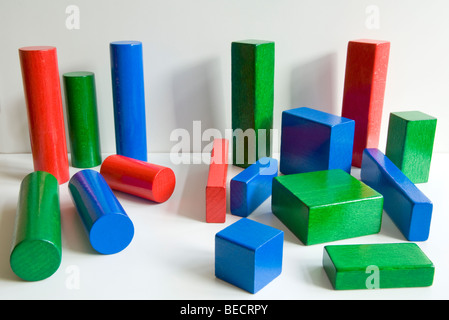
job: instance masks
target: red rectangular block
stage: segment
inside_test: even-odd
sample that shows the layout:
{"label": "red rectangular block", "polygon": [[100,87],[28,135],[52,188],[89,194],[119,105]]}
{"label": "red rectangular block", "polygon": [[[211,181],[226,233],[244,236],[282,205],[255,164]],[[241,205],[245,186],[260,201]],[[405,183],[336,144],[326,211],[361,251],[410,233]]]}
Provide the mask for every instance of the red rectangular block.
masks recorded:
{"label": "red rectangular block", "polygon": [[361,167],[364,148],[378,148],[380,132],[388,66],[390,47],[390,41],[370,40],[363,39],[349,42],[348,46],[342,112],[342,116],[351,119],[355,121],[355,134],[352,165],[356,167]]}
{"label": "red rectangular block", "polygon": [[226,139],[215,139],[213,143],[213,148],[211,154],[211,159],[207,184],[206,189],[206,223],[224,223],[226,218],[226,187],[227,179],[228,155],[229,141]]}

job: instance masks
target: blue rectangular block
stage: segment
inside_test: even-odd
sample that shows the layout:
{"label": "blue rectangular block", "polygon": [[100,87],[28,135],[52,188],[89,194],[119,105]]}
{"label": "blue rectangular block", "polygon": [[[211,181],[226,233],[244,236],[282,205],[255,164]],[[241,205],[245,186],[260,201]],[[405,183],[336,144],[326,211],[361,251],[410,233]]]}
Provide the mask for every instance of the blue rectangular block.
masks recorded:
{"label": "blue rectangular block", "polygon": [[242,218],[236,222],[216,234],[215,239],[215,273],[216,277],[251,293],[256,293],[281,274],[282,266],[284,232],[280,230],[246,218]]}
{"label": "blue rectangular block", "polygon": [[379,150],[371,148],[364,150],[361,171],[361,180],[384,196],[384,209],[409,242],[410,241],[426,241],[429,237],[433,205],[431,201],[412,183],[410,179]]}
{"label": "blue rectangular block", "polygon": [[355,124],[353,120],[308,108],[298,108],[282,112],[281,154],[280,157],[280,171],[284,174],[292,174],[335,169],[340,169],[350,173],[351,169]]}
{"label": "blue rectangular block", "polygon": [[247,217],[271,195],[272,189],[272,179],[278,175],[278,161],[275,159],[264,157],[241,172],[232,179],[230,183],[230,197],[231,213],[238,216]]}

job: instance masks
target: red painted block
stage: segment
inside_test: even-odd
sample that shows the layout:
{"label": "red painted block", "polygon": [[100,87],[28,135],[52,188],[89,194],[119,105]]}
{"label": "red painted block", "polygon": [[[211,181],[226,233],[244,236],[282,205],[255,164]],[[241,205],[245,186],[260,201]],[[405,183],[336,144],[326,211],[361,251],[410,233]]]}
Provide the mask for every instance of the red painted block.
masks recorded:
{"label": "red painted block", "polygon": [[26,102],[32,154],[33,158],[34,170],[48,172],[55,176],[60,184],[67,182],[69,179],[69,168],[63,112],[60,81],[56,47],[46,46],[36,46],[32,47],[24,47],[19,49],[19,55],[21,67],[24,92]]}
{"label": "red painted block", "polygon": [[389,58],[390,46],[390,42],[386,41],[372,40],[364,40],[350,41],[348,45],[344,91],[342,113],[343,117],[355,120],[355,134],[352,165],[356,167],[361,167],[364,148],[377,148],[379,143],[382,114]]}
{"label": "red painted block", "polygon": [[215,139],[213,145],[211,156],[208,179],[206,189],[206,223],[224,223],[226,219],[226,187],[227,179],[228,155],[229,141],[226,139]]}
{"label": "red painted block", "polygon": [[171,196],[174,190],[176,181],[175,174],[170,168],[119,155],[111,155],[104,160],[100,168],[100,172],[108,184],[112,189],[130,194],[159,203],[167,201]]}

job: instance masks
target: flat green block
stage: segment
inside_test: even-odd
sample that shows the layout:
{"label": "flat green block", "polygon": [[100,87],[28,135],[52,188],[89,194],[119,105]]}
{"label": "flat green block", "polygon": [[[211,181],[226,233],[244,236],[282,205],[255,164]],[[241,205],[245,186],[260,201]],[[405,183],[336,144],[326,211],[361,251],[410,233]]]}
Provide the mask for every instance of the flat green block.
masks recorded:
{"label": "flat green block", "polygon": [[323,266],[335,290],[379,289],[390,288],[421,287],[432,286],[434,277],[434,265],[415,243],[394,243],[392,244],[381,244],[326,246],[324,247],[323,258]]}
{"label": "flat green block", "polygon": [[387,140],[386,155],[413,183],[424,183],[428,181],[430,169],[437,123],[437,119],[419,111],[410,111],[408,112],[399,112],[391,113],[390,116]]}
{"label": "flat green block", "polygon": [[232,126],[234,134],[233,147],[233,164],[245,168],[254,163],[261,157],[271,157],[271,131],[273,124],[274,82],[275,45],[272,41],[252,40],[233,42],[231,46],[232,56]]}
{"label": "flat green block", "polygon": [[368,235],[380,232],[383,208],[383,196],[365,184],[344,171],[338,169],[280,176],[273,179],[272,194],[272,211],[289,229],[297,237],[306,245],[311,245]]}

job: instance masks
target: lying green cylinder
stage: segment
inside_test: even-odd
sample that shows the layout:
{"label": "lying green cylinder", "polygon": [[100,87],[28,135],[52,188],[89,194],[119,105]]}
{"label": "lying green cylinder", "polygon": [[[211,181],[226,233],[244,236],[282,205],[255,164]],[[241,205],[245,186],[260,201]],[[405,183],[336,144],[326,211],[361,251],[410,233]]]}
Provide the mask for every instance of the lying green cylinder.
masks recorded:
{"label": "lying green cylinder", "polygon": [[52,174],[42,171],[36,171],[26,176],[21,184],[17,209],[15,223],[10,260],[10,264],[13,271],[17,276],[27,281],[36,281],[46,279],[55,273],[60,265],[62,256],[61,239],[61,224],[59,198],[59,185],[57,180]]}
{"label": "lying green cylinder", "polygon": [[91,168],[101,164],[101,152],[98,123],[95,77],[94,73],[85,71],[79,71],[77,72],[70,72],[63,74],[63,80],[65,93],[67,114],[72,166],[78,168]]}

